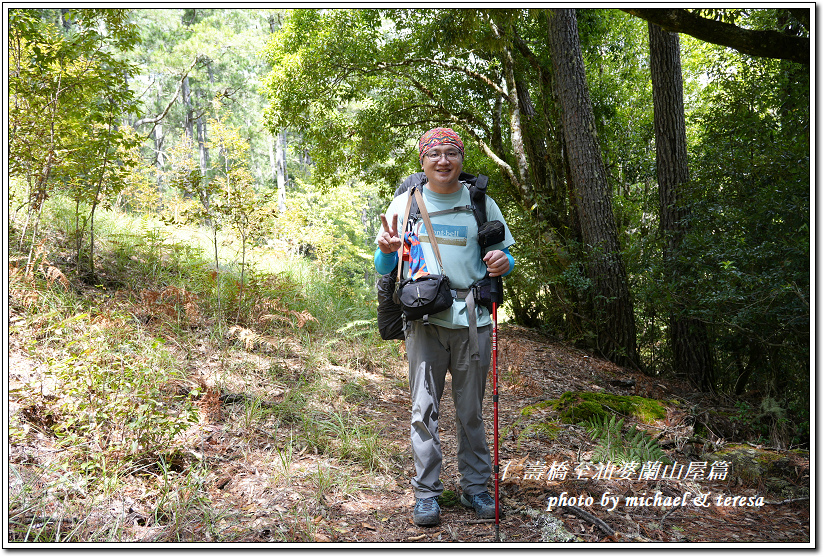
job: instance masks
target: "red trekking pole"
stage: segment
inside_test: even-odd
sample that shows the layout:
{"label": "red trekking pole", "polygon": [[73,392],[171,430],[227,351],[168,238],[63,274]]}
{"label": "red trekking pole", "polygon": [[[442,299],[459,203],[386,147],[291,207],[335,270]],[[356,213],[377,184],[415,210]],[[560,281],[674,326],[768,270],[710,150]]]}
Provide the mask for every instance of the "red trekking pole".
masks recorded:
{"label": "red trekking pole", "polygon": [[493,324],[492,335],[492,359],[493,381],[493,422],[494,432],[493,436],[494,446],[494,456],[493,469],[495,476],[494,480],[495,520],[495,541],[500,543],[500,534],[499,525],[500,521],[499,512],[500,508],[499,497],[499,453],[498,422],[498,393],[497,370],[497,337],[498,333],[497,316],[497,308],[502,299],[502,277],[492,277],[491,280],[490,292],[492,301],[492,310],[491,315]]}

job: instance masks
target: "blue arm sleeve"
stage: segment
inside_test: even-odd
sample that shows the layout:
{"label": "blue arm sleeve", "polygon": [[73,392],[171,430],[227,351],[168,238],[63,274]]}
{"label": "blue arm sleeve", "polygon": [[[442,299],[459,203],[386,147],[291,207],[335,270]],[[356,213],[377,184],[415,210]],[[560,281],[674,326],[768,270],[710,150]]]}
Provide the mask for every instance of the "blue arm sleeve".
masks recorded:
{"label": "blue arm sleeve", "polygon": [[379,248],[375,250],[374,261],[375,267],[378,273],[383,275],[388,273],[397,268],[398,260],[398,255],[396,251],[389,254],[384,254]]}
{"label": "blue arm sleeve", "polygon": [[506,248],[502,250],[505,254],[509,260],[510,264],[509,270],[503,275],[501,276],[506,276],[510,274],[514,269],[515,265],[515,261],[508,248]]}

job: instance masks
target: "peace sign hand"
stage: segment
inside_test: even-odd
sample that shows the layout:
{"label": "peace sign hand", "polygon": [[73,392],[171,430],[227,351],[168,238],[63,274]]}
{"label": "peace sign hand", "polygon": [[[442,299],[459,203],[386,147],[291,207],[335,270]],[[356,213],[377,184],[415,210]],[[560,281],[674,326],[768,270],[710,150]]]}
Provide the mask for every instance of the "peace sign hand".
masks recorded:
{"label": "peace sign hand", "polygon": [[377,240],[379,249],[384,253],[387,254],[398,251],[401,245],[401,240],[398,233],[398,215],[394,213],[391,229],[385,214],[381,214],[380,216],[383,229],[378,236]]}

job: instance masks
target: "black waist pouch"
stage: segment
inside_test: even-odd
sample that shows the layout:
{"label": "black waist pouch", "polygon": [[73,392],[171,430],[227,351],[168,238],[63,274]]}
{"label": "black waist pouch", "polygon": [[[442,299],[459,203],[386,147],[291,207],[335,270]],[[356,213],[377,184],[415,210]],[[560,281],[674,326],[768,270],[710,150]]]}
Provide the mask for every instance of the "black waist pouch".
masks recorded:
{"label": "black waist pouch", "polygon": [[486,277],[475,282],[472,287],[474,290],[474,295],[476,304],[485,306],[491,313],[492,309],[492,304],[491,281],[490,277]]}
{"label": "black waist pouch", "polygon": [[416,279],[407,279],[402,281],[397,291],[397,300],[405,317],[410,321],[424,318],[430,315],[444,311],[452,306],[453,300],[449,278],[445,275],[429,275]]}

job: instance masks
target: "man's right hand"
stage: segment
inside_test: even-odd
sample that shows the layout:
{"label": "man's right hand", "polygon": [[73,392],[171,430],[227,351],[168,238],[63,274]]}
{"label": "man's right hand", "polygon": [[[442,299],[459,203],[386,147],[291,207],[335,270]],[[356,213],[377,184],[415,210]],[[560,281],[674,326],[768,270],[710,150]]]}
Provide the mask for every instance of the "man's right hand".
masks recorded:
{"label": "man's right hand", "polygon": [[401,240],[399,236],[397,227],[398,221],[398,214],[393,215],[393,220],[391,229],[385,214],[381,214],[380,216],[383,229],[378,236],[377,242],[379,248],[383,253],[388,254],[399,251],[401,244]]}

